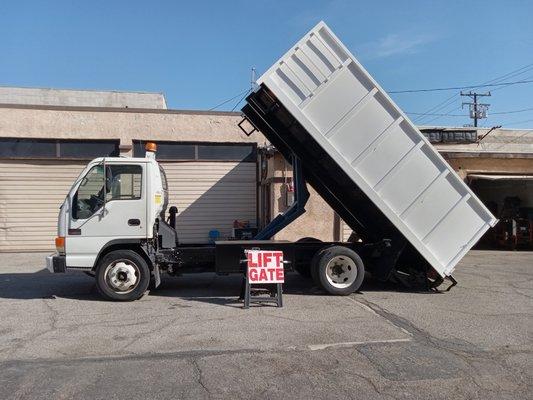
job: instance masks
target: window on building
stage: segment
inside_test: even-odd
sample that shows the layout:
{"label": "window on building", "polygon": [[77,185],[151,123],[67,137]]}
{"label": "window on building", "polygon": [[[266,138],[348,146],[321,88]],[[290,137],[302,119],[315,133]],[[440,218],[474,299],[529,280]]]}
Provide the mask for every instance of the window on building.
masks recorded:
{"label": "window on building", "polygon": [[[176,143],[168,142],[157,142],[157,158],[162,159],[166,159],[170,160],[174,159],[183,160],[194,160],[196,152],[195,145],[191,144]],[[146,142],[142,141],[135,141],[134,146],[133,152],[135,157],[145,157],[145,147]]]}
{"label": "window on building", "polygon": [[0,158],[40,158],[47,159],[54,158],[77,159],[91,159],[104,156],[119,156],[118,141],[98,140],[93,141],[75,140],[34,139],[12,138],[0,138]]}
{"label": "window on building", "polygon": [[203,160],[224,160],[247,161],[255,161],[254,157],[254,146],[248,145],[198,145],[198,159]]}
{"label": "window on building", "polygon": [[119,156],[118,141],[73,141],[62,141],[58,142],[59,147],[60,157],[67,158],[77,158],[90,159],[107,156],[112,157]]}
{"label": "window on building", "polygon": [[57,157],[57,148],[56,141],[52,140],[38,140],[16,139],[0,138],[0,157],[5,158],[25,157],[32,158],[53,158]]}
{"label": "window on building", "polygon": [[[199,143],[183,142],[157,142],[157,158],[160,160],[184,160],[207,161],[211,160],[256,162],[256,146],[251,144],[242,144],[238,143],[232,144],[207,143],[203,142]],[[144,157],[145,153],[144,144],[147,142],[137,141],[134,144],[134,150],[133,152],[135,157]]]}

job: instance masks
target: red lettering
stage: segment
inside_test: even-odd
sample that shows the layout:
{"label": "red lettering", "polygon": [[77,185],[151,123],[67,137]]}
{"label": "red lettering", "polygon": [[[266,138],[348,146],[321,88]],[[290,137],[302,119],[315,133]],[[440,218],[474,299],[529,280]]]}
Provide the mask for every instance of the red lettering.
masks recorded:
{"label": "red lettering", "polygon": [[258,269],[256,268],[249,268],[248,273],[249,281],[254,282],[256,282],[258,278]]}
{"label": "red lettering", "polygon": [[269,281],[273,281],[275,278],[275,273],[276,269],[274,268],[269,268],[268,270],[267,268],[268,275],[268,279]]}
{"label": "red lettering", "polygon": [[283,259],[283,252],[274,252],[273,255],[275,259],[275,265],[277,268],[281,267]]}
{"label": "red lettering", "polygon": [[259,271],[259,276],[258,280],[261,281],[265,281],[267,278],[266,274],[266,270],[263,268],[262,267]]}
{"label": "red lettering", "polygon": [[256,267],[258,266],[256,262],[254,262],[254,256],[253,258],[254,253],[253,252],[249,252],[247,253],[248,265],[250,267]]}
{"label": "red lettering", "polygon": [[281,283],[284,282],[284,269],[282,268],[277,268],[276,271],[276,281]]}
{"label": "red lettering", "polygon": [[264,267],[268,267],[271,261],[272,252],[264,252],[263,255],[263,265]]}

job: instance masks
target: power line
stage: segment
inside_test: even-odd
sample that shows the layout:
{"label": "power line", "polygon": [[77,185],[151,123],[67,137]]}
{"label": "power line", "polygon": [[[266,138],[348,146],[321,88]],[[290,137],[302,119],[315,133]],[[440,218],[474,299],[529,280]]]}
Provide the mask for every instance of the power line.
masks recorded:
{"label": "power line", "polygon": [[[461,117],[465,117],[465,115],[463,114],[454,114],[436,113],[432,113],[410,112],[406,112],[406,114],[411,115],[416,115],[437,116],[442,116]],[[511,114],[525,112],[529,111],[533,111],[533,107],[531,108],[527,108],[516,110],[505,111],[497,112],[492,112],[488,115],[498,115]]]}
{"label": "power line", "polygon": [[[509,86],[510,85],[506,85],[502,86],[492,90],[494,93],[494,91],[501,90]],[[533,75],[531,75],[525,78],[523,79],[528,79],[533,78]],[[526,72],[525,70],[524,72]]]}
{"label": "power line", "polygon": [[533,110],[533,106],[532,108],[528,108],[516,110],[507,111],[497,112],[491,112],[490,115],[496,115],[511,114],[524,112]]}
{"label": "power line", "polygon": [[[454,107],[445,111],[445,115],[443,116],[447,116],[451,114],[448,114],[455,111],[461,110],[461,106],[455,107],[454,105]],[[437,116],[437,117],[425,121],[424,124],[428,124],[432,122],[441,118],[441,116]]]}
{"label": "power line", "polygon": [[224,101],[217,105],[212,108],[209,109],[209,111],[212,111],[218,108],[223,105],[228,103],[232,101],[246,93],[246,94],[248,93],[250,89],[246,89],[238,94]]}
{"label": "power line", "polygon": [[[427,110],[423,115],[415,118],[415,121],[420,122],[427,118],[427,113],[437,112],[443,109],[454,102],[455,98],[460,95],[457,93],[448,98]],[[533,66],[533,62],[517,69],[487,81],[483,84],[495,83],[500,81],[504,79],[508,79],[517,75],[520,75],[526,72]],[[430,122],[440,118],[441,117],[436,117],[438,118],[433,118]],[[444,113],[448,113],[453,110],[449,110]]]}
{"label": "power line", "polygon": [[392,94],[414,93],[425,92],[445,91],[456,90],[468,89],[488,87],[506,86],[518,84],[524,84],[533,82],[533,80],[522,80],[520,81],[509,82],[486,84],[482,84],[466,86],[450,87],[438,88],[422,89],[418,89],[395,91],[390,91],[387,93]]}
{"label": "power line", "polygon": [[426,115],[432,112],[437,112],[442,110],[447,107],[455,101],[455,99],[458,95],[457,93],[445,99],[443,102],[439,103],[428,110],[421,116],[416,118],[416,120],[421,121],[426,118]]}
{"label": "power line", "polygon": [[410,112],[406,112],[406,114],[411,115],[417,115],[436,116],[442,116],[461,117],[465,117],[465,115],[463,114],[453,114],[435,113],[424,113]]}
{"label": "power line", "polygon": [[530,70],[533,69],[533,63],[524,66],[501,76],[488,81],[483,83],[496,83],[500,82],[505,79],[508,79],[513,78],[516,76],[521,75]]}
{"label": "power line", "polygon": [[233,112],[237,107],[244,99],[252,90],[251,88],[246,91],[246,92],[239,100],[234,106],[231,110]]}

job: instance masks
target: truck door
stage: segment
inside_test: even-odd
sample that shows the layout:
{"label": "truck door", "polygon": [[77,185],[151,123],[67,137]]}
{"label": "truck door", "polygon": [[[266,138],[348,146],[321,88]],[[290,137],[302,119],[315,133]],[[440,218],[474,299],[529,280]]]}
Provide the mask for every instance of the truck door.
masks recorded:
{"label": "truck door", "polygon": [[72,267],[92,267],[99,252],[106,243],[116,239],[146,238],[147,234],[146,217],[146,164],[116,163],[100,163],[92,167],[81,181],[77,189],[72,193],[71,204],[66,244],[67,266]]}

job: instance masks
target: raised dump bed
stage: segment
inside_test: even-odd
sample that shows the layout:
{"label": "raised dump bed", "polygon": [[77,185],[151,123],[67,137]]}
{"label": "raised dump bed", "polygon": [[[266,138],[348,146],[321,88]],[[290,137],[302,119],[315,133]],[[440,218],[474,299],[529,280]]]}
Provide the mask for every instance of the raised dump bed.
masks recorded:
{"label": "raised dump bed", "polygon": [[247,104],[243,109],[245,116],[289,159],[292,152],[301,159],[305,178],[324,198],[365,242],[387,240],[393,247],[409,249],[422,256],[442,277],[449,276],[464,255],[497,220],[453,170],[407,117],[326,25],[320,22],[258,79],[259,88],[247,98]]}

